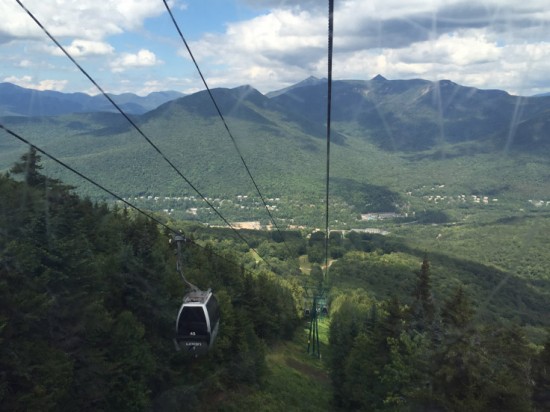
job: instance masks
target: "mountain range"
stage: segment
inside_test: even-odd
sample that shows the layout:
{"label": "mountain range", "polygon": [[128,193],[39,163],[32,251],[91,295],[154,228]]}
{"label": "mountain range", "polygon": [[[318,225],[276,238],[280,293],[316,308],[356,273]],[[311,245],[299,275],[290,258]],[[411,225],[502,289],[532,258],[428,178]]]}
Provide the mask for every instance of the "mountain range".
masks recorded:
{"label": "mountain range", "polygon": [[[448,80],[434,82],[420,79],[391,81],[379,75],[370,80],[339,80],[332,84],[331,175],[334,195],[360,212],[394,209],[405,202],[404,194],[424,185],[445,184],[449,193],[493,193],[517,198],[525,196],[550,196],[546,160],[550,144],[550,96],[520,97],[498,90],[483,90],[459,85]],[[206,91],[180,97],[168,92],[150,95],[146,98],[123,94],[115,97],[125,109],[140,104],[140,109],[127,111],[140,129],[200,191],[212,196],[229,196],[255,192],[242,163],[243,158],[262,190],[273,196],[284,196],[315,204],[321,201],[325,178],[327,79],[309,78],[291,87],[264,95],[250,86],[213,89],[213,94],[231,132],[230,137]],[[108,112],[104,104],[94,105],[102,96],[33,91],[2,83],[0,90],[3,124],[87,174],[118,189],[122,195],[161,193],[192,193],[191,189],[120,114]],[[25,149],[5,135],[0,141],[0,170],[8,168]],[[57,168],[61,177],[78,186],[84,185],[67,172]],[[155,105],[154,100],[163,104],[144,112],[146,104]],[[521,169],[523,163],[532,165],[529,173]],[[95,196],[98,190],[90,188],[82,191]],[[24,107],[31,107],[26,117]]]}
{"label": "mountain range", "polygon": [[[381,148],[389,150],[427,150],[441,142],[456,143],[489,139],[508,139],[508,143],[520,149],[527,146],[548,144],[544,131],[547,127],[544,120],[548,116],[550,108],[550,96],[542,95],[531,97],[512,96],[502,90],[483,90],[459,85],[448,80],[433,82],[419,79],[407,80],[388,80],[378,75],[369,81],[345,80],[333,82],[332,118],[337,141],[343,137],[337,134],[341,125],[346,124],[346,130],[353,126]],[[214,91],[218,103],[229,117],[239,117],[265,124],[265,119],[258,115],[258,107],[285,114],[286,120],[299,124],[303,130],[322,135],[326,116],[326,79],[310,77],[294,85],[263,95],[249,86]],[[9,83],[0,83],[0,117],[13,116],[35,117],[64,115],[74,113],[118,112],[103,95],[90,96],[84,93],[66,93],[28,89]],[[176,107],[201,116],[217,115],[215,108],[206,92],[199,92],[189,96],[173,91],[163,91],[141,96],[130,93],[109,96],[129,115],[143,115],[147,119]],[[182,97],[177,106],[158,107]],[[244,101],[251,103],[257,108],[245,108]]]}
{"label": "mountain range", "polygon": [[[94,112],[113,112],[117,111],[107,99],[102,95],[91,96],[84,93],[65,93],[54,91],[43,91],[24,88],[10,83],[0,83],[0,116],[53,116],[71,113]],[[162,92],[154,92],[142,97],[132,93],[126,93],[117,95],[108,94],[127,114],[142,114],[157,107],[166,102],[185,95],[174,91],[164,91]]]}

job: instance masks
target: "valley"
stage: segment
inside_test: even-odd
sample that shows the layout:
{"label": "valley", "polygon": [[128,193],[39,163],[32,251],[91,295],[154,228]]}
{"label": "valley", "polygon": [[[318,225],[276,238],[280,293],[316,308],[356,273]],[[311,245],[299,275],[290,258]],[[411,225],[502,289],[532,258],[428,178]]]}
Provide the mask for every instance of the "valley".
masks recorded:
{"label": "valley", "polygon": [[17,0],[0,6],[5,19],[0,24],[0,48],[4,51],[0,82],[0,409],[14,411],[199,411],[550,412],[550,60],[549,15],[540,0],[521,3],[501,1],[367,2],[348,0],[324,3],[313,1],[127,1],[119,2]]}
{"label": "valley", "polygon": [[[481,205],[485,196],[510,209],[529,207],[525,201],[550,198],[550,185],[547,173],[548,142],[544,135],[532,137],[531,128],[540,123],[539,114],[550,108],[550,99],[540,97],[520,100],[503,92],[475,90],[449,82],[391,81],[379,76],[369,81],[340,81],[335,83],[335,116],[331,157],[331,193],[333,201],[343,206],[334,208],[335,213],[349,205],[351,211],[333,219],[351,225],[357,213],[418,211],[429,209],[455,208],[450,199],[479,197]],[[317,226],[314,213],[303,218],[295,212],[310,204],[318,205],[324,195],[324,130],[321,122],[323,82],[303,85],[269,98],[249,87],[213,90],[235,138],[234,146],[203,92],[174,100],[135,118],[139,127],[205,196],[230,201],[239,195],[257,198],[257,193],[245,172],[236,150],[236,144],[266,197],[284,199],[285,206],[274,214],[281,219],[301,219],[300,225]],[[123,197],[188,197],[197,195],[150,147],[140,135],[118,114],[97,112],[85,114],[76,113],[45,117],[3,117],[1,122],[82,172],[113,188]],[[44,164],[48,172],[78,187],[79,193],[99,200],[104,194],[84,184],[67,172],[45,160]],[[6,137],[1,140],[0,169],[6,170],[26,148]],[[513,136],[505,133],[510,127],[506,115],[518,102],[525,106]],[[456,109],[439,110],[424,98],[426,93],[440,96],[442,107]],[[456,126],[458,112],[462,123],[476,118],[475,126]],[[480,110],[487,114],[480,120],[478,114]],[[252,221],[262,217],[248,216]]]}
{"label": "valley", "polygon": [[[367,81],[336,81],[330,187],[330,230],[368,230],[386,233],[408,244],[519,273],[523,277],[547,278],[543,263],[524,267],[513,246],[518,233],[547,226],[550,195],[548,143],[540,117],[550,109],[549,97],[518,98],[504,92],[472,89],[448,81],[390,80],[379,76]],[[265,96],[249,86],[213,90],[235,138],[233,145],[204,91],[173,100],[134,118],[141,131],[146,134],[206,199],[237,228],[271,229],[272,223],[237,154],[237,146],[262,192],[278,227],[308,233],[324,227],[325,194],[324,141],[322,120],[324,80],[310,79],[293,87]],[[151,211],[167,221],[183,220],[217,227],[224,223],[190,186],[186,184],[119,114],[98,112],[40,117],[26,116],[2,117],[2,123],[137,206]],[[44,172],[75,187],[76,192],[95,201],[114,203],[104,193],[44,158]],[[0,141],[0,169],[7,170],[26,148],[5,135]],[[534,236],[522,250],[522,259],[537,259],[549,245],[546,239]],[[521,117],[515,116],[513,133],[507,133],[515,106],[522,105]],[[533,136],[533,127],[541,132]]]}
{"label": "valley", "polygon": [[[47,399],[50,410],[61,404],[129,405],[130,400],[139,408],[152,404],[157,410],[178,409],[181,403],[194,410],[277,410],[294,404],[301,410],[347,410],[353,405],[424,405],[436,402],[449,411],[466,403],[452,394],[467,389],[453,365],[469,356],[480,359],[461,368],[482,390],[476,393],[475,402],[498,403],[503,396],[514,396],[518,405],[511,410],[523,410],[538,401],[544,374],[536,369],[544,360],[547,344],[549,281],[547,266],[550,220],[545,201],[509,196],[504,189],[495,202],[482,192],[468,197],[463,193],[455,195],[445,179],[394,192],[370,185],[364,186],[406,200],[417,209],[412,217],[395,212],[355,214],[355,224],[364,223],[368,228],[352,231],[331,231],[328,238],[330,270],[323,274],[325,233],[306,227],[278,232],[240,223],[238,232],[210,223],[177,219],[168,213],[180,203],[189,212],[199,211],[197,196],[138,195],[127,199],[170,209],[155,213],[156,223],[131,209],[76,197],[66,185],[41,174],[41,165],[31,161],[28,152],[12,169],[13,177],[0,175],[3,197],[0,203],[2,266],[2,315],[6,345],[0,361],[10,375],[3,385],[12,388],[4,398],[9,406],[45,404],[44,392],[56,395]],[[174,270],[174,252],[168,240],[174,227],[188,238],[183,255],[186,275],[195,284],[215,290],[222,316],[219,336],[210,354],[197,360],[172,349],[173,315],[181,301],[181,280]],[[320,321],[322,361],[304,353],[309,322],[305,311],[318,289],[325,288],[328,319]],[[241,193],[231,198],[215,197],[207,199],[220,207],[259,214],[257,199]],[[267,197],[272,211],[285,210],[287,198]],[[101,400],[95,400],[94,390],[73,395],[93,383],[101,385]],[[33,391],[33,380],[46,381],[47,391]],[[82,342],[75,356],[65,342]],[[11,352],[30,360],[24,365],[14,362]],[[287,202],[301,211],[316,204]],[[339,203],[340,210],[360,210],[357,206]],[[433,382],[434,395],[425,393],[425,382]],[[349,197],[357,203],[369,198],[369,194]],[[50,322],[54,338],[41,325]],[[452,385],[440,377],[449,375]],[[311,215],[323,213],[314,207]],[[53,384],[69,374],[62,384]]]}

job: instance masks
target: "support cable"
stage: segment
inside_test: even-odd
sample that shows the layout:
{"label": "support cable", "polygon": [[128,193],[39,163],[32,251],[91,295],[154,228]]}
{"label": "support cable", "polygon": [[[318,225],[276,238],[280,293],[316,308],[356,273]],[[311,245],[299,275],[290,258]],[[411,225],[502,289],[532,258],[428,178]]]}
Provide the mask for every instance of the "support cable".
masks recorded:
{"label": "support cable", "polygon": [[177,235],[173,237],[176,244],[176,248],[177,258],[176,268],[178,272],[182,278],[185,284],[187,284],[193,292],[200,292],[200,289],[195,285],[189,282],[186,278],[183,271],[182,247],[182,243],[188,242],[188,239],[181,235]]}
{"label": "support cable", "polygon": [[201,198],[234,233],[253,251],[271,268],[271,265],[264,259],[258,253],[251,245],[212,204],[182,173],[151,140],[139,127],[120,107],[86,71],[66,50],[55,38],[27,8],[23,4],[20,0],[15,0],[20,6],[42,30],[56,45],[91,82],[116,109],[153,148],[172,168]]}
{"label": "support cable", "polygon": [[162,0],[177,31],[189,54],[212,102],[223,124],[225,129],[231,140],[240,158],[242,163],[248,174],[272,222],[284,243],[290,255],[292,255],[292,252],[284,239],[278,226],[274,219],[273,215],[269,209],[264,197],[260,190],[258,185],[253,177],[251,172],[237,143],[215,99],[211,90],[208,85],[204,76],[176,20],[166,0]]}
{"label": "support cable", "polygon": [[10,135],[34,149],[75,174],[123,203],[171,232],[176,235],[181,235],[179,232],[171,228],[161,221],[149,213],[139,208],[92,179],[83,174],[62,161],[51,155],[44,150],[37,146],[2,124],[0,124],[0,128]]}
{"label": "support cable", "polygon": [[334,4],[334,0],[329,0],[328,29],[328,71],[327,94],[327,123],[326,140],[327,144],[326,155],[326,197],[325,201],[326,205],[325,214],[325,280],[328,276],[329,244],[329,195],[330,173],[330,154],[331,132],[331,113],[332,91],[332,65],[333,43],[333,24]]}
{"label": "support cable", "polygon": [[[174,239],[178,241],[178,237],[183,237],[187,243],[188,242],[203,249],[207,249],[202,244],[197,243],[186,237],[179,231],[169,226],[151,214],[136,206],[102,185],[62,161],[29,141],[7,127],[0,123],[0,128],[13,137],[37,151],[56,163],[72,172],[84,180],[95,186],[144,216],[161,226],[174,235]],[[212,251],[213,254],[218,257],[234,265],[239,266],[241,265],[222,255]],[[274,271],[273,267],[269,263],[264,260],[265,263]],[[184,281],[190,285],[195,286],[188,282],[184,278]]]}

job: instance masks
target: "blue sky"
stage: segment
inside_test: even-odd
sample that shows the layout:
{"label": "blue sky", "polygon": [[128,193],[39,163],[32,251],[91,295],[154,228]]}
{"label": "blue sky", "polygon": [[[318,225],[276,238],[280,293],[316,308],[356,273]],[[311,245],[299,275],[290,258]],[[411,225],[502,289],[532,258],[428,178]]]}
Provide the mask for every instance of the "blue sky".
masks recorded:
{"label": "blue sky", "polygon": [[[448,79],[471,87],[504,89],[513,94],[528,95],[550,91],[550,13],[546,0],[525,0],[521,2],[506,0],[335,0],[334,79],[369,79],[380,73],[388,79],[424,78],[429,80]],[[169,3],[210,87],[233,87],[247,83],[264,93],[291,85],[309,76],[326,77],[326,56],[327,6],[323,0],[173,0]],[[105,90],[115,93],[131,92],[143,95],[153,91],[174,90],[189,93],[202,89],[202,84],[167,14],[162,0],[20,0],[28,8]],[[94,87],[51,42],[14,0],[3,0],[0,5],[3,18],[0,22],[0,80],[32,88],[96,94]]]}

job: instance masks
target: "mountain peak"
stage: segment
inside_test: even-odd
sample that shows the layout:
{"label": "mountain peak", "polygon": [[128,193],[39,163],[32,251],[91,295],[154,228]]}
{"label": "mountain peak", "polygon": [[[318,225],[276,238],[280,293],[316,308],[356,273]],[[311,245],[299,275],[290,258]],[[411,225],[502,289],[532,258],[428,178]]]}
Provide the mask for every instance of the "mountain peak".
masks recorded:
{"label": "mountain peak", "polygon": [[314,76],[310,76],[308,77],[299,83],[316,83],[322,80]]}
{"label": "mountain peak", "polygon": [[320,83],[324,83],[328,80],[325,78],[320,79],[314,76],[309,76],[309,77],[295,84],[285,88],[278,90],[269,92],[265,95],[270,98],[280,95],[297,88],[309,86],[314,86]]}
{"label": "mountain peak", "polygon": [[371,79],[371,81],[387,81],[387,79],[381,75],[379,74],[376,75],[376,76]]}

